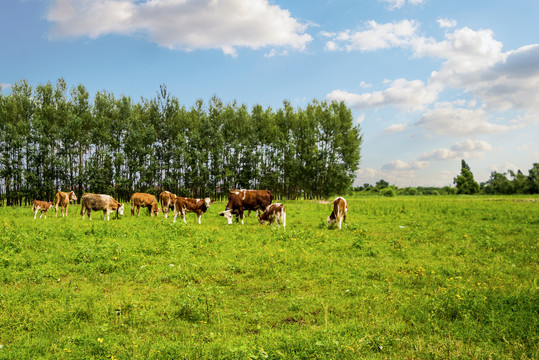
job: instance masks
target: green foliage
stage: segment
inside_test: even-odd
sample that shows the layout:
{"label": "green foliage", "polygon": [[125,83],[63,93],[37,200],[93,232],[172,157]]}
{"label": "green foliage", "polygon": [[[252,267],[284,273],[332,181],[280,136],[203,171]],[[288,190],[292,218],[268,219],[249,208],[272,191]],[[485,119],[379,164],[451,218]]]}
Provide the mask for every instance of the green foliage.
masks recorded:
{"label": "green foliage", "polygon": [[163,188],[185,196],[223,198],[230,188],[262,188],[272,190],[275,195],[294,199],[299,197],[318,198],[345,193],[352,183],[359,165],[362,138],[359,126],[354,124],[351,110],[342,102],[319,102],[315,100],[304,109],[295,109],[287,102],[275,111],[256,105],[250,110],[244,105],[224,104],[215,95],[206,106],[201,99],[187,109],[162,86],[154,99],[142,99],[138,104],[126,97],[117,98],[105,91],[97,92],[92,100],[84,86],[80,85],[68,91],[64,79],[59,79],[55,85],[48,83],[32,89],[25,81],[17,82],[9,95],[0,95],[0,195],[5,192],[9,205],[28,203],[35,199],[51,200],[59,189],[74,189],[79,197],[86,191],[109,194],[123,201],[128,200],[132,192]]}
{"label": "green foliage", "polygon": [[77,204],[70,207],[69,217],[34,220],[29,207],[0,207],[0,359],[102,359],[138,359],[335,358],[497,358],[502,354],[514,358],[530,359],[539,357],[536,278],[539,256],[536,250],[538,229],[536,197],[491,197],[421,196],[388,198],[348,198],[349,212],[343,230],[327,229],[325,219],[331,211],[330,204],[311,201],[287,201],[287,230],[258,225],[255,217],[247,218],[245,225],[228,225],[216,213],[224,208],[225,202],[215,202],[197,225],[195,215],[187,215],[187,225],[170,219],[126,216],[108,223],[96,216],[93,221],[81,220]]}
{"label": "green foliage", "polygon": [[461,174],[454,179],[454,183],[456,184],[457,192],[459,194],[470,194],[470,195],[478,193],[480,188],[478,183],[474,179],[473,175],[470,168],[466,162],[462,160]]}

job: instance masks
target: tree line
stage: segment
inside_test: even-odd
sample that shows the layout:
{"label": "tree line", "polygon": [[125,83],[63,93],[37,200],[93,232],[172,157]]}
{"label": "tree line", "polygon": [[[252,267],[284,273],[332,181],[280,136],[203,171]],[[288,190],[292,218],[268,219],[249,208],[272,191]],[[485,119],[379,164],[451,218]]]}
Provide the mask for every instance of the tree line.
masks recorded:
{"label": "tree line", "polygon": [[[500,195],[523,194],[539,194],[539,163],[534,163],[527,176],[523,174],[521,170],[514,171],[509,169],[507,173],[502,173],[495,171],[491,172],[490,178],[486,182],[478,183],[475,179],[470,167],[465,160],[461,160],[461,172],[453,179],[455,187],[446,186],[444,187],[413,187],[399,188],[382,179],[377,182],[375,186],[366,183],[362,186],[353,187],[354,192],[362,195],[377,194],[392,197],[398,195],[468,195],[479,194]],[[507,178],[507,174],[512,178]]]}
{"label": "tree line", "polygon": [[207,104],[200,99],[188,109],[162,85],[153,99],[142,98],[137,102],[126,96],[116,97],[108,91],[98,91],[92,99],[82,84],[69,89],[62,78],[54,84],[50,82],[33,87],[24,80],[15,83],[8,94],[0,93],[0,204],[23,205],[35,199],[51,199],[58,190],[74,190],[78,196],[85,192],[110,194],[122,201],[128,200],[133,192],[148,192],[156,194],[165,189],[182,196],[222,198],[233,188],[271,189],[276,197],[297,198],[320,198],[344,191],[351,186],[359,165],[362,136],[358,125],[354,125],[351,110],[342,102],[321,102],[314,100],[303,109],[294,109],[287,100],[277,111],[257,105],[250,109],[235,102],[227,104],[214,95]]}

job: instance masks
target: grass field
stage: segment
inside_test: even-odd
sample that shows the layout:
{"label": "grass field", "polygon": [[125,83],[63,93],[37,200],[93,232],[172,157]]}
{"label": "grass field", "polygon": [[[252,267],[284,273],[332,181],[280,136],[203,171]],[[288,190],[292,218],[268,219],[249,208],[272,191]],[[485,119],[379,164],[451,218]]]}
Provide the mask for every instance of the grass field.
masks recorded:
{"label": "grass field", "polygon": [[539,197],[417,197],[349,199],[348,223],[342,230],[325,228],[331,205],[312,201],[287,201],[287,230],[259,225],[253,213],[244,226],[236,224],[229,226],[217,213],[225,208],[224,202],[213,204],[198,226],[192,213],[187,215],[188,225],[163,218],[130,217],[129,206],[120,220],[102,221],[102,213],[93,213],[94,221],[80,220],[80,206],[71,205],[68,218],[54,218],[50,211],[47,219],[34,220],[31,208],[0,208],[0,359],[245,359],[454,358],[539,359]]}

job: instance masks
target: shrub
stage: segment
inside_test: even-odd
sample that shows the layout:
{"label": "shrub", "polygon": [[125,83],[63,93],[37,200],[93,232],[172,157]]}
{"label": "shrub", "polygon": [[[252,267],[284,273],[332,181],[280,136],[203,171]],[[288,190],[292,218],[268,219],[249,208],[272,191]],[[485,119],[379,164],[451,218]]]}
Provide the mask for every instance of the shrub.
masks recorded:
{"label": "shrub", "polygon": [[393,187],[389,187],[384,189],[380,192],[383,196],[388,197],[394,197],[396,196],[396,192],[394,188]]}

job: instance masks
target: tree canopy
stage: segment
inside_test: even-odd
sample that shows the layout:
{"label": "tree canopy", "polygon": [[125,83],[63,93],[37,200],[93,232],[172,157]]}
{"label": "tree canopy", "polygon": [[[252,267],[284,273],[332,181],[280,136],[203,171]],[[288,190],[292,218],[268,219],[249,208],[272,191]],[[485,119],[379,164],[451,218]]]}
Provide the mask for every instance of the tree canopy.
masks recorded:
{"label": "tree canopy", "polygon": [[85,192],[105,193],[127,200],[134,191],[158,192],[163,188],[179,195],[222,197],[232,188],[271,189],[277,197],[325,197],[344,191],[352,185],[359,164],[362,139],[359,126],[354,124],[351,110],[342,102],[322,102],[314,100],[303,109],[295,109],[285,100],[282,108],[275,110],[256,105],[250,109],[235,102],[226,105],[216,95],[206,103],[200,99],[188,109],[162,85],[153,99],[141,99],[138,103],[124,96],[118,98],[106,91],[100,91],[92,98],[82,84],[69,90],[63,78],[53,84],[49,82],[33,88],[24,80],[14,83],[8,96],[0,93],[0,196],[10,204],[20,204],[36,199],[51,199],[58,190],[72,189],[79,195]]}

